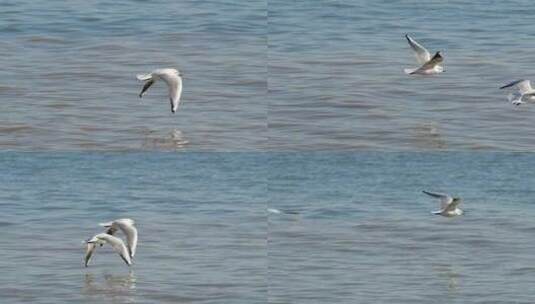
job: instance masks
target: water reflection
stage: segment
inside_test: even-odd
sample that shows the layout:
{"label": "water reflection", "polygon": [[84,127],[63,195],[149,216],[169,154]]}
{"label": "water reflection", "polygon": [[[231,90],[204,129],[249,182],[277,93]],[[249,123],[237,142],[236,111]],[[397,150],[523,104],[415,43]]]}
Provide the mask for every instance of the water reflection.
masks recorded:
{"label": "water reflection", "polygon": [[442,264],[440,265],[436,265],[435,264],[434,269],[437,274],[441,279],[445,279],[447,282],[448,291],[449,293],[453,293],[457,292],[458,289],[460,284],[460,275],[453,265],[446,264]]}
{"label": "water reflection", "polygon": [[142,146],[145,149],[156,149],[173,150],[180,149],[186,146],[189,142],[181,131],[177,129],[174,129],[169,132],[165,133],[154,130],[147,130],[149,129],[143,131],[144,138]]}
{"label": "water reflection", "polygon": [[84,283],[82,293],[91,296],[103,296],[110,297],[115,300],[120,300],[121,303],[135,303],[136,277],[133,271],[131,271],[127,274],[110,274],[104,273],[102,277],[92,273],[85,274],[84,279]]}

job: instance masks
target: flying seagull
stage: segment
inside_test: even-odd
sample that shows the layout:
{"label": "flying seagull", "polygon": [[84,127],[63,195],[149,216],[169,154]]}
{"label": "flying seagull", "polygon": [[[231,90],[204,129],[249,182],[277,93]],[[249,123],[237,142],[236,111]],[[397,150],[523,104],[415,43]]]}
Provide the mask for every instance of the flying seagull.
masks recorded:
{"label": "flying seagull", "polygon": [[430,196],[441,199],[441,209],[437,211],[433,211],[432,214],[445,216],[446,217],[451,217],[463,214],[463,210],[459,209],[458,206],[462,200],[459,198],[454,198],[447,194],[429,192],[427,191],[421,191]]}
{"label": "flying seagull", "polygon": [[267,212],[269,213],[278,214],[283,214],[296,215],[300,213],[296,211],[287,210],[283,210],[271,208],[267,208]]}
{"label": "flying seagull", "polygon": [[535,90],[531,87],[530,80],[521,79],[521,80],[514,81],[504,86],[500,87],[500,89],[515,87],[518,91],[509,95],[508,98],[510,102],[514,105],[519,105],[524,103],[523,98],[526,95],[530,101],[535,99]]}
{"label": "flying seagull", "polygon": [[86,241],[85,267],[88,267],[88,264],[95,251],[96,251],[97,245],[103,245],[107,243],[110,244],[128,266],[133,265],[127,248],[124,243],[121,239],[109,234],[105,233],[101,233],[96,235],[90,239]]}
{"label": "flying seagull", "polygon": [[421,66],[416,69],[404,69],[405,73],[410,75],[417,74],[424,75],[437,74],[442,72],[445,70],[441,64],[444,60],[440,52],[436,52],[434,56],[432,57],[427,49],[426,49],[408,35],[405,36],[412,50],[414,51],[416,59]]}
{"label": "flying seagull", "polygon": [[171,106],[171,110],[174,114],[177,111],[180,101],[182,90],[182,76],[178,70],[171,68],[166,68],[162,69],[157,69],[148,74],[144,75],[141,74],[137,75],[137,80],[144,81],[144,85],[140,94],[139,93],[139,97],[142,98],[144,94],[153,83],[160,79],[164,81],[168,85],[169,97]]}
{"label": "flying seagull", "polygon": [[109,229],[106,230],[106,234],[113,235],[119,230],[123,232],[127,240],[129,257],[132,258],[134,257],[136,250],[138,238],[138,233],[136,228],[134,225],[135,223],[133,219],[118,219],[111,222],[98,224],[102,226]]}

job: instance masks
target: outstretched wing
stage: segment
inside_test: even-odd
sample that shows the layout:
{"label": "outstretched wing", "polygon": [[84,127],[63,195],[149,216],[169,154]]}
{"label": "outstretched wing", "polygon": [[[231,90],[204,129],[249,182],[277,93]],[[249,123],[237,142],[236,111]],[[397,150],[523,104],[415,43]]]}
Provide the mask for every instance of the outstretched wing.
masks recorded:
{"label": "outstretched wing", "polygon": [[441,202],[441,209],[445,209],[446,208],[450,205],[453,200],[453,199],[450,195],[441,193],[438,193],[426,191],[422,191],[422,192],[430,196],[437,198],[439,198]]}
{"label": "outstretched wing", "polygon": [[524,94],[532,92],[533,90],[530,83],[530,80],[520,79],[522,80],[517,80],[505,85],[499,88],[502,89],[513,87],[516,87],[519,91],[519,93]]}
{"label": "outstretched wing", "polygon": [[180,103],[180,99],[182,91],[182,80],[178,74],[179,73],[166,73],[161,75],[160,74],[160,78],[165,81],[168,87],[171,106],[171,110],[174,114],[176,112]]}
{"label": "outstretched wing", "polygon": [[136,250],[138,239],[138,234],[137,230],[133,225],[127,224],[121,224],[120,227],[124,234],[126,235],[128,247],[128,250],[130,257],[134,257]]}
{"label": "outstretched wing", "polygon": [[88,264],[95,251],[96,251],[97,245],[97,244],[92,242],[90,243],[86,243],[86,253],[84,258],[85,266],[86,267],[88,267]]}
{"label": "outstretched wing", "polygon": [[147,81],[144,85],[141,92],[140,91],[139,97],[142,98],[144,94],[148,89],[149,88],[153,85],[154,81],[155,80],[151,79]]}
{"label": "outstretched wing", "polygon": [[426,49],[408,35],[405,35],[406,38],[411,48],[414,52],[417,60],[420,64],[424,64],[430,60],[431,56],[427,49]]}
{"label": "outstretched wing", "polygon": [[126,264],[130,266],[132,264],[131,261],[127,248],[122,240],[116,237],[110,235],[107,239],[107,241],[120,256]]}
{"label": "outstretched wing", "polygon": [[443,62],[443,58],[440,53],[441,52],[436,52],[436,53],[431,60],[430,60],[424,64],[419,68],[410,74],[420,73],[419,72],[428,70],[432,69],[437,65]]}

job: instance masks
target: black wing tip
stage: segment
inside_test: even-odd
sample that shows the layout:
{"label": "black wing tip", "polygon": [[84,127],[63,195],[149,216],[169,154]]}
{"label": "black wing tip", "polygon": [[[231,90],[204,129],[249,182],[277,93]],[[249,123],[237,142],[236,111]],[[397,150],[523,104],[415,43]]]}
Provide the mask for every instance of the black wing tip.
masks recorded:
{"label": "black wing tip", "polygon": [[501,87],[498,89],[502,89],[510,87],[515,85],[521,82],[527,80],[525,79],[519,79],[521,80],[516,80]]}

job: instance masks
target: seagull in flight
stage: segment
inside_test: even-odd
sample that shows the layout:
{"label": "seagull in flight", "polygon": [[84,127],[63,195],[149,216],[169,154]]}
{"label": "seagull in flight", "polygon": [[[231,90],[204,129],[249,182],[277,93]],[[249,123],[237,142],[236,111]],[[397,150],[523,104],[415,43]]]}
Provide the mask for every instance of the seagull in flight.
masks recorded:
{"label": "seagull in flight", "polygon": [[416,59],[421,66],[416,69],[404,69],[404,73],[411,75],[415,74],[424,75],[438,74],[444,71],[442,64],[443,60],[444,60],[440,52],[436,52],[432,58],[428,50],[421,45],[408,35],[405,36],[412,50],[414,51]]}
{"label": "seagull in flight", "polygon": [[128,266],[132,266],[132,262],[127,248],[124,243],[121,239],[109,234],[105,233],[101,233],[94,236],[90,239],[86,241],[86,252],[84,260],[85,262],[85,267],[87,267],[90,260],[96,250],[98,244],[99,245],[110,244]]}
{"label": "seagull in flight", "polygon": [[430,196],[440,199],[441,203],[440,210],[431,212],[435,215],[441,215],[447,217],[451,217],[464,214],[463,210],[459,209],[458,206],[462,200],[459,198],[454,198],[447,194],[429,192],[427,191],[421,191]]}
{"label": "seagull in flight", "polygon": [[127,241],[129,257],[133,258],[134,257],[136,250],[138,238],[138,233],[136,227],[134,226],[135,222],[131,219],[126,218],[124,219],[118,219],[111,222],[98,224],[103,227],[107,228],[106,233],[110,235],[114,235],[120,229],[126,237]]}
{"label": "seagull in flight", "polygon": [[[108,229],[104,233],[100,233],[85,241],[86,245],[86,252],[84,260],[85,262],[85,267],[87,267],[90,260],[99,244],[101,248],[105,244],[110,244],[128,266],[132,265],[132,260],[135,254],[138,240],[138,234],[134,220],[125,218],[126,219],[119,219],[106,223],[98,224]],[[119,230],[122,231],[127,240],[127,245],[119,238],[113,235]]]}
{"label": "seagull in flight", "polygon": [[165,68],[163,69],[157,69],[148,74],[143,75],[138,73],[137,79],[144,82],[144,85],[140,94],[139,93],[139,97],[142,98],[144,94],[148,89],[151,86],[158,80],[161,79],[167,84],[172,113],[176,112],[178,108],[182,91],[182,76],[178,70],[171,68]]}
{"label": "seagull in flight", "polygon": [[530,80],[521,79],[521,80],[514,81],[499,88],[502,89],[508,88],[515,87],[518,91],[509,95],[508,98],[511,103],[517,106],[525,103],[522,97],[527,96],[529,101],[535,100],[535,90],[531,87]]}

